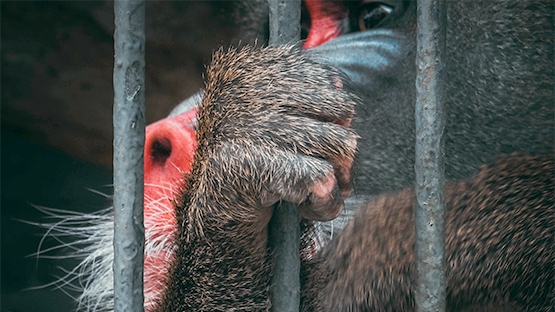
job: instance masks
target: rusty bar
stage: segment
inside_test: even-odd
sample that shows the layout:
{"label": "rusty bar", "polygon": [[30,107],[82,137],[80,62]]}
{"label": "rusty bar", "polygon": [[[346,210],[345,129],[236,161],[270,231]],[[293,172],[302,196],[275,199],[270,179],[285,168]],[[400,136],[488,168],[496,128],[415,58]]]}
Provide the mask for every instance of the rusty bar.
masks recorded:
{"label": "rusty bar", "polygon": [[144,311],[143,278],[144,244],[143,207],[144,181],[143,175],[144,165],[143,155],[145,135],[145,81],[144,77],[145,67],[145,36],[144,32],[145,18],[145,5],[144,0],[127,1],[119,0],[114,2],[115,24],[114,42],[115,53],[113,81],[114,85],[114,110],[113,114],[114,134],[114,232],[114,312],[131,311]]}
{"label": "rusty bar", "polygon": [[[270,296],[272,304],[272,312],[298,312],[300,307],[300,258],[299,254],[300,244],[300,228],[297,208],[293,203],[281,202],[275,206],[273,215],[269,225],[269,244],[273,252],[273,267],[272,286],[270,290]],[[300,42],[301,0],[269,0],[269,23],[270,31],[269,46],[275,46]]]}
{"label": "rusty bar", "polygon": [[416,124],[416,151],[415,164],[416,182],[415,186],[416,200],[415,218],[416,226],[416,257],[417,283],[415,291],[416,311],[445,311],[446,302],[444,222],[444,210],[445,206],[444,189],[445,180],[444,173],[443,136],[445,119],[443,110],[445,73],[443,59],[445,51],[446,31],[446,5],[444,0],[417,0],[417,48],[416,65],[417,69],[415,118]]}

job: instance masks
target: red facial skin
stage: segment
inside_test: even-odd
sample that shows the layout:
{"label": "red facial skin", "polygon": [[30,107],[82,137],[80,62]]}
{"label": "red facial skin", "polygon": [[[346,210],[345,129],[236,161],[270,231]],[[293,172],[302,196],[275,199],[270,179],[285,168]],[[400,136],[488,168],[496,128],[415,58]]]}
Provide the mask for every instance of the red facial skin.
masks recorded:
{"label": "red facial skin", "polygon": [[164,281],[170,259],[173,255],[173,239],[176,229],[176,223],[173,200],[183,181],[183,175],[190,173],[196,146],[194,127],[194,121],[197,115],[197,110],[193,109],[178,116],[166,118],[147,126],[144,157],[144,217],[146,240],[144,272],[145,307],[148,311],[155,298],[163,289]]}
{"label": "red facial skin", "polygon": [[328,41],[341,35],[342,31],[341,24],[340,26],[342,20],[346,19],[347,11],[341,1],[305,0],[305,4],[310,14],[311,22],[310,30],[307,38],[303,45],[303,49],[307,49],[316,47]]}

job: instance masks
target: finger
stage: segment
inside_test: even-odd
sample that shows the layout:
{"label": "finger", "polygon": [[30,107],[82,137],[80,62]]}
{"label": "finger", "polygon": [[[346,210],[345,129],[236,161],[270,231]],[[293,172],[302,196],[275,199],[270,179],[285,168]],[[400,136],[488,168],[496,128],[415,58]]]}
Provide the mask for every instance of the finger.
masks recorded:
{"label": "finger", "polygon": [[[220,185],[230,187],[222,190],[225,197],[234,201],[234,205],[243,205],[247,207],[266,207],[274,204],[279,200],[285,200],[299,205],[306,203],[303,207],[311,208],[307,213],[317,220],[326,219],[336,215],[343,205],[343,199],[338,185],[333,166],[324,160],[279,150],[273,150],[265,146],[247,146],[235,144],[221,144],[215,152],[216,157],[211,159],[214,172],[225,172]],[[317,206],[322,208],[312,210],[311,206]],[[255,180],[259,183],[251,183]]]}
{"label": "finger", "polygon": [[263,117],[249,114],[253,119],[237,118],[238,122],[230,122],[219,129],[222,136],[240,144],[267,145],[271,146],[275,149],[282,149],[291,152],[304,154],[308,156],[326,159],[353,159],[356,149],[358,137],[354,130],[331,123],[318,121],[310,118],[295,116],[272,114],[267,114]]}

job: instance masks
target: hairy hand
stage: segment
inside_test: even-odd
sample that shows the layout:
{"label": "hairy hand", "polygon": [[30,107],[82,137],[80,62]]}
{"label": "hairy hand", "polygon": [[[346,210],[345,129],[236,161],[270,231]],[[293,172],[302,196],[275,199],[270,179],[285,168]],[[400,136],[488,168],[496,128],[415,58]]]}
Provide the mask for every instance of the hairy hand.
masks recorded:
{"label": "hairy hand", "polygon": [[256,49],[250,48],[223,50],[217,52],[207,70],[205,95],[199,110],[197,135],[198,147],[191,177],[188,182],[185,198],[191,208],[185,218],[206,217],[213,218],[217,215],[228,221],[255,222],[263,209],[270,207],[279,200],[285,200],[299,205],[300,216],[314,220],[329,220],[335,218],[341,210],[344,198],[349,194],[351,186],[351,167],[355,153],[357,135],[349,127],[359,98],[351,92],[345,77],[336,69],[304,58],[290,46],[285,47]]}

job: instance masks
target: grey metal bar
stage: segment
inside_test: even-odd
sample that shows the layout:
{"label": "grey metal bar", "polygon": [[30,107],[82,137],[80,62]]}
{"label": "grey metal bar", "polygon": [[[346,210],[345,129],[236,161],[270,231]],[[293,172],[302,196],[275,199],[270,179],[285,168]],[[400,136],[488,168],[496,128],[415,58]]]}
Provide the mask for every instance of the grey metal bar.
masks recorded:
{"label": "grey metal bar", "polygon": [[114,86],[114,110],[113,114],[114,132],[114,214],[115,218],[114,241],[114,312],[134,311],[144,311],[143,281],[144,243],[143,208],[144,181],[143,172],[144,161],[143,156],[145,134],[145,61],[144,57],[145,47],[145,5],[144,0],[126,1],[118,0],[114,2],[115,24],[115,60],[113,80]]}
{"label": "grey metal bar", "polygon": [[[273,273],[270,294],[273,312],[298,312],[300,307],[300,258],[299,254],[300,244],[300,228],[297,208],[293,203],[281,202],[274,207],[274,213],[269,225],[269,244],[273,251]],[[269,0],[269,18],[270,36],[269,41],[270,47],[289,43],[296,43],[300,41],[301,0]]]}
{"label": "grey metal bar", "polygon": [[276,46],[291,43],[299,43],[300,39],[301,25],[300,27],[301,17],[301,0],[268,0],[269,6],[269,27],[270,31],[269,46]]}
{"label": "grey metal bar", "polygon": [[443,148],[444,114],[442,106],[444,102],[444,83],[445,79],[443,57],[445,52],[446,26],[446,9],[445,0],[417,0],[417,48],[416,65],[417,69],[415,118],[416,122],[416,154],[415,163],[416,183],[415,187],[416,197],[415,222],[416,228],[416,254],[417,284],[415,292],[416,311],[445,311],[446,305],[444,222],[444,208],[445,204],[444,191],[444,161]]}
{"label": "grey metal bar", "polygon": [[281,202],[274,207],[274,213],[270,222],[269,229],[269,243],[270,247],[273,251],[273,267],[272,286],[270,290],[270,296],[272,304],[271,311],[278,312],[282,311],[287,312],[298,312],[300,307],[300,258],[299,254],[300,244],[300,228],[297,208],[294,204],[287,202]]}

